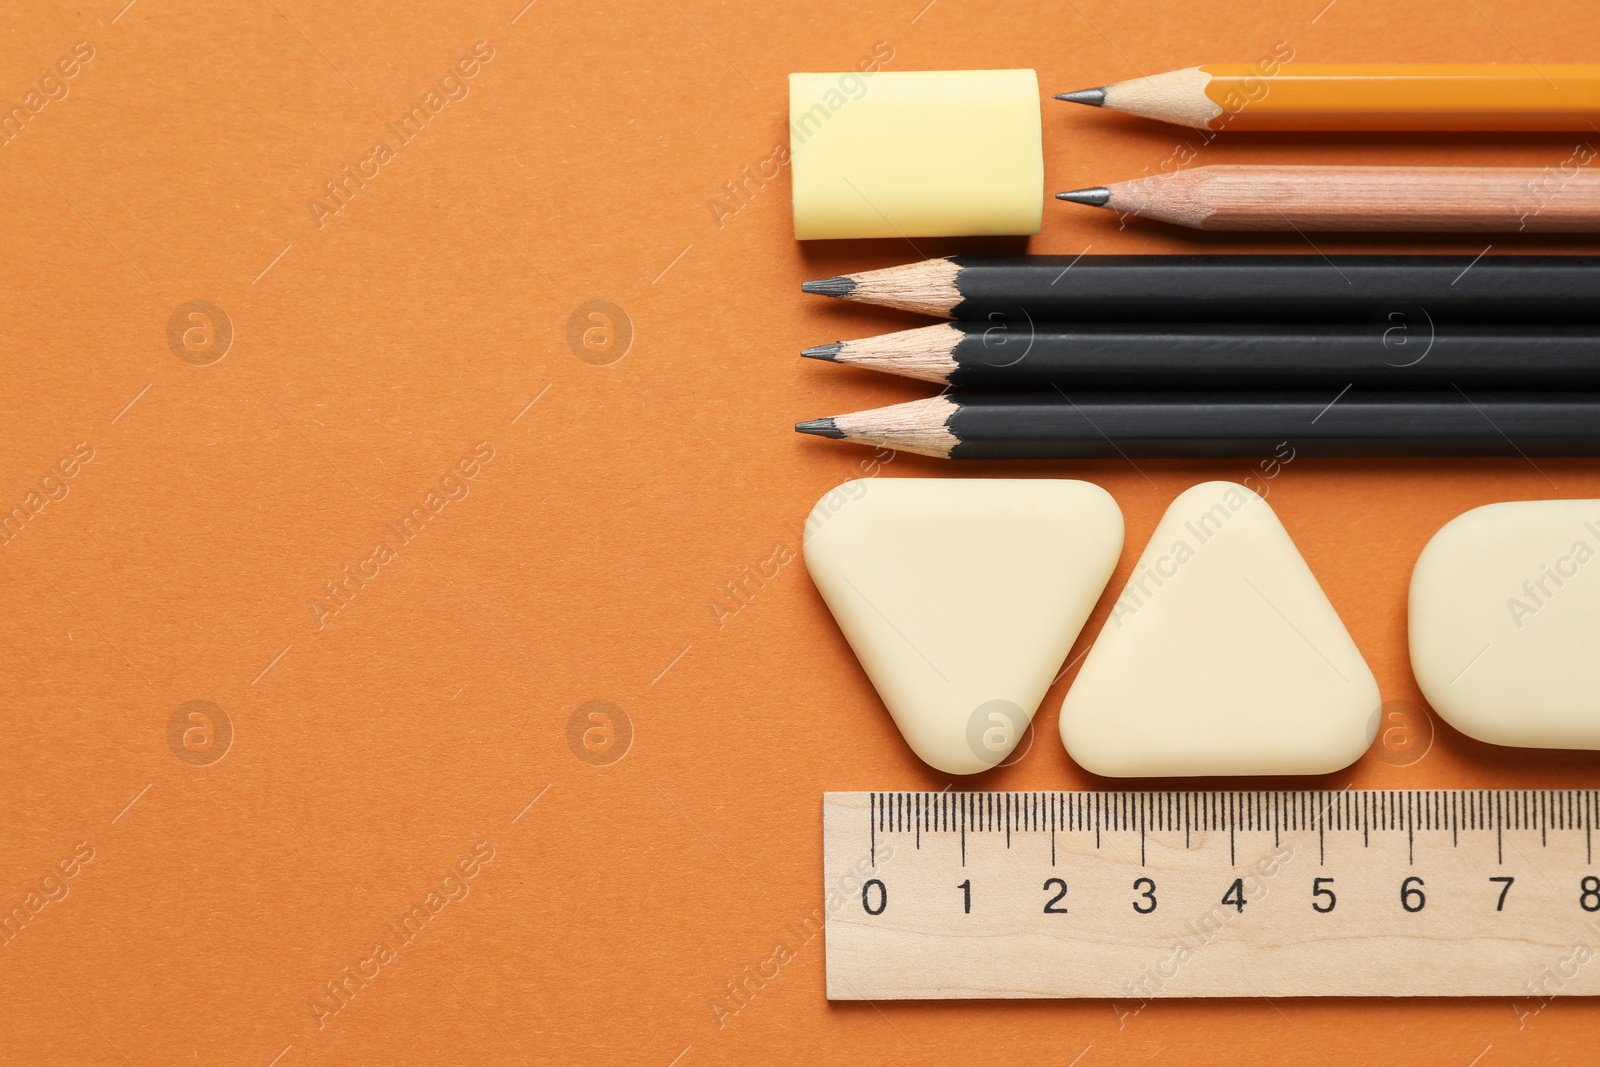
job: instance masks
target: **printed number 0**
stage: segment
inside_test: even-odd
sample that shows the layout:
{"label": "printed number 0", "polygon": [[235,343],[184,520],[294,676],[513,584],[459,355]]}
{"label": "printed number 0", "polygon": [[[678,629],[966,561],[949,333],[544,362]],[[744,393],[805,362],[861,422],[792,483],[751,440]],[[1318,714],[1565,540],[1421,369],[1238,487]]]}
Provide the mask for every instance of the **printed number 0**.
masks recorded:
{"label": "printed number 0", "polygon": [[[886,907],[887,899],[886,887],[880,879],[870,879],[862,886],[862,901],[863,907],[867,914],[875,916],[882,914]],[[872,906],[870,893],[875,886],[878,892],[878,901],[876,909]]]}
{"label": "printed number 0", "polygon": [[1141,907],[1140,901],[1136,900],[1132,904],[1133,909],[1140,914],[1148,914],[1157,909],[1156,886],[1153,880],[1147,877],[1142,877],[1133,882],[1133,889],[1142,893],[1144,900],[1148,902],[1148,907]]}

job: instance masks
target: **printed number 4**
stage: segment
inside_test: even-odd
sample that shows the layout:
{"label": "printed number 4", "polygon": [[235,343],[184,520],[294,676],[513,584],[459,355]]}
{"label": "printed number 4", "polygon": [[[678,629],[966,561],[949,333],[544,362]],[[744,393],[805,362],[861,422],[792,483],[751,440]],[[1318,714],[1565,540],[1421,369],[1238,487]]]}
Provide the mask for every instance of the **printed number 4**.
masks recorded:
{"label": "printed number 4", "polygon": [[1242,879],[1235,879],[1226,893],[1222,896],[1221,903],[1230,904],[1236,907],[1237,912],[1243,912],[1246,902],[1242,885]]}

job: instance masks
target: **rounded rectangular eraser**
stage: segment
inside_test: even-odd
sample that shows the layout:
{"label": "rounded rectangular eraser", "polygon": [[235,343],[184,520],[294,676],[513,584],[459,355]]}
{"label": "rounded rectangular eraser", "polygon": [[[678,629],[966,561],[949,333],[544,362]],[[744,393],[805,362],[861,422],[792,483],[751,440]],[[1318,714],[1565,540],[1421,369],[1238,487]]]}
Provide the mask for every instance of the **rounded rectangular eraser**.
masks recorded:
{"label": "rounded rectangular eraser", "polygon": [[1495,503],[1470,510],[1445,525],[1423,549],[1410,580],[1408,629],[1411,661],[1419,687],[1435,711],[1458,730],[1478,740],[1503,746],[1600,750],[1600,563],[1591,564],[1600,554],[1600,499],[1564,499]]}
{"label": "rounded rectangular eraser", "polygon": [[1033,69],[853,73],[796,73],[790,75],[790,129],[795,238],[799,239],[1001,235],[1032,235],[1041,229],[1044,194],[1039,86]]}

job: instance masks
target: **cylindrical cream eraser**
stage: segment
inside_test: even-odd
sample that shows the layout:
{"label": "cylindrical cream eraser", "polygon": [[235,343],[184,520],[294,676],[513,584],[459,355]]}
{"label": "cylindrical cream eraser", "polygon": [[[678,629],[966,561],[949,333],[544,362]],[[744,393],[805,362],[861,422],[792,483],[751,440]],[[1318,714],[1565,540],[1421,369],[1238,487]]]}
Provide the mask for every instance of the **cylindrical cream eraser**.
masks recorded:
{"label": "cylindrical cream eraser", "polygon": [[790,133],[795,235],[798,239],[1002,235],[1032,235],[1041,228],[1044,193],[1039,85],[1033,69],[855,73],[796,73],[790,75]]}

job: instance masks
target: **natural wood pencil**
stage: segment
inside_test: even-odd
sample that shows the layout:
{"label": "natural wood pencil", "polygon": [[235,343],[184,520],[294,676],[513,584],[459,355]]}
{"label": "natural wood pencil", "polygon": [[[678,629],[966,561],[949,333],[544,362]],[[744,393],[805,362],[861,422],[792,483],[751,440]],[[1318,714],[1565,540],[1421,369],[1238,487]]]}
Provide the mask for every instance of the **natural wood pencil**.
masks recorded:
{"label": "natural wood pencil", "polygon": [[1578,387],[1600,389],[1600,326],[1436,326],[1402,317],[1368,325],[1034,323],[1005,329],[986,322],[953,322],[808,348],[803,356],[961,387],[1049,388],[1055,382],[1065,389],[1218,388],[1292,389],[1355,386],[1393,389],[1462,387],[1536,390]]}
{"label": "natural wood pencil", "polygon": [[805,292],[948,318],[988,321],[1015,329],[1031,321],[1239,321],[1356,322],[1384,321],[1394,312],[1407,312],[1434,322],[1600,322],[1600,256],[1334,256],[1308,255],[1235,255],[950,257],[803,283]]}
{"label": "natural wood pencil", "polygon": [[1600,393],[1469,393],[1459,390],[1418,393],[1364,393],[1347,389],[1336,393],[1089,393],[947,394],[872,410],[797,423],[797,432],[941,458],[970,459],[1088,459],[1184,457],[1269,457],[1286,444],[1302,457],[1507,457],[1600,455]]}
{"label": "natural wood pencil", "polygon": [[1589,130],[1600,107],[1600,64],[1318,64],[1270,62],[1264,65],[1218,64],[1187,68],[1059,95],[1061,99],[1206,130]]}
{"label": "natural wood pencil", "polygon": [[1059,199],[1201,230],[1246,231],[1415,231],[1555,233],[1600,231],[1600,173],[1574,169],[1570,175],[1551,168],[1509,168],[1285,166],[1210,166],[1057,194]]}

